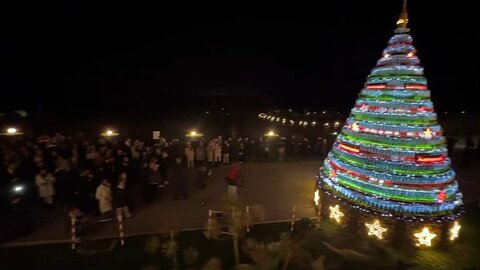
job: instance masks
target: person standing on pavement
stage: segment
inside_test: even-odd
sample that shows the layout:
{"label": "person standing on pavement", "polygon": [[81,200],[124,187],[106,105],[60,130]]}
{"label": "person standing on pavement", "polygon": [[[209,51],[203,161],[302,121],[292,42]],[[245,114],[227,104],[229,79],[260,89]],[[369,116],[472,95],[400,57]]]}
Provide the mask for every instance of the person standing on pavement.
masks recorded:
{"label": "person standing on pavement", "polygon": [[207,201],[203,194],[205,189],[206,189],[206,184],[208,176],[209,176],[207,168],[205,165],[201,165],[197,171],[196,180],[196,185],[197,191],[201,192],[202,193],[201,197],[202,196],[201,206],[205,206]]}
{"label": "person standing on pavement", "polygon": [[186,184],[187,173],[183,167],[182,166],[182,159],[180,158],[176,158],[175,163],[175,165],[172,170],[172,186],[174,198],[174,200],[178,200],[180,196],[183,196],[183,198],[188,199],[188,194]]}
{"label": "person standing on pavement", "polygon": [[214,145],[214,158],[215,166],[217,167],[219,163],[223,162],[222,161],[222,149],[221,142],[220,144],[217,140]]}
{"label": "person standing on pavement", "polygon": [[237,190],[240,185],[239,179],[240,175],[240,169],[237,162],[234,162],[230,168],[227,176],[228,192],[229,202],[232,203],[236,203],[237,199]]}
{"label": "person standing on pavement", "polygon": [[102,215],[109,212],[113,210],[112,203],[112,196],[111,185],[108,179],[104,178],[101,183],[97,188],[95,194],[95,198],[98,200],[99,204],[99,211]]}
{"label": "person standing on pavement", "polygon": [[55,180],[55,179],[51,173],[47,173],[46,169],[41,169],[39,173],[36,175],[35,179],[35,183],[38,188],[38,191],[39,195],[49,207],[53,207],[53,202],[54,188],[53,184]]}
{"label": "person standing on pavement", "polygon": [[191,144],[192,143],[187,143],[184,153],[186,157],[187,163],[187,168],[193,168],[194,166],[194,161],[195,153],[194,149]]}
{"label": "person standing on pavement", "polygon": [[230,143],[227,139],[224,143],[223,150],[222,148],[223,156],[223,163],[225,164],[229,164],[230,162],[230,158],[229,160],[230,154]]}
{"label": "person standing on pavement", "polygon": [[212,140],[208,143],[207,150],[207,161],[209,165],[210,168],[212,168],[214,162],[215,146],[214,141]]}
{"label": "person standing on pavement", "polygon": [[161,176],[162,184],[165,185],[169,184],[168,170],[170,169],[171,163],[170,158],[167,151],[165,150],[161,152],[160,167],[160,172]]}
{"label": "person standing on pavement", "polygon": [[159,166],[156,161],[156,159],[154,159],[149,162],[148,169],[147,169],[144,181],[144,197],[145,201],[150,203],[156,200],[159,194],[158,189],[160,188],[158,187],[163,188],[161,172],[159,170]]}
{"label": "person standing on pavement", "polygon": [[115,199],[116,215],[118,216],[120,215],[126,218],[130,218],[131,217],[131,213],[130,212],[127,204],[128,196],[126,188],[127,180],[127,174],[123,172],[119,176],[119,178],[117,186],[115,193]]}
{"label": "person standing on pavement", "polygon": [[197,162],[197,164],[204,165],[206,156],[206,150],[203,141],[200,141],[198,146],[195,149],[195,158]]}

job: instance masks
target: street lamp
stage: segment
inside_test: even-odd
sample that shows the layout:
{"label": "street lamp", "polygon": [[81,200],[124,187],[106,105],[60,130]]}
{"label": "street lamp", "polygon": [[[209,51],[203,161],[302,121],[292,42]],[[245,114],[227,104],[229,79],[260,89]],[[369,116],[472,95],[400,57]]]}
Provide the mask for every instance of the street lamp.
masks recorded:
{"label": "street lamp", "polygon": [[199,138],[204,136],[203,134],[198,132],[194,130],[191,131],[185,135],[186,137],[194,139]]}
{"label": "street lamp", "polygon": [[119,133],[114,131],[115,130],[109,129],[106,130],[102,133],[100,134],[104,137],[114,137],[119,135]]}
{"label": "street lamp", "polygon": [[280,135],[276,133],[272,130],[271,130],[269,131],[265,134],[264,135],[264,136],[269,137],[277,137]]}
{"label": "street lamp", "polygon": [[0,133],[1,135],[10,136],[15,136],[24,134],[17,129],[18,128],[13,127],[9,127],[5,129],[5,132]]}

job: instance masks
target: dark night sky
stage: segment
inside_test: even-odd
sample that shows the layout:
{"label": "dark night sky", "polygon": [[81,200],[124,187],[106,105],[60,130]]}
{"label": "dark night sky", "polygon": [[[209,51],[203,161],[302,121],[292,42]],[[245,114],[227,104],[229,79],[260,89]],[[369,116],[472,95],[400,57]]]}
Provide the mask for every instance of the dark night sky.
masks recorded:
{"label": "dark night sky", "polygon": [[[160,5],[120,4],[86,4],[81,1],[68,1],[58,6],[33,6],[18,13],[2,18],[0,86],[2,90],[0,111],[22,109],[37,112],[78,112],[85,108],[92,112],[142,110],[146,111],[162,107],[184,106],[204,95],[226,95],[230,106],[240,106],[247,96],[264,105],[329,108],[347,111],[353,104],[369,71],[375,64],[393,31],[401,5],[401,0],[367,1],[341,1],[337,0],[310,6],[277,3],[262,7],[241,2],[234,6],[191,6],[173,7]],[[448,1],[447,5],[437,1],[411,0],[409,4],[410,25],[419,56],[425,69],[437,108],[444,110],[478,110],[471,93],[480,91],[478,41],[478,25],[473,1]]]}

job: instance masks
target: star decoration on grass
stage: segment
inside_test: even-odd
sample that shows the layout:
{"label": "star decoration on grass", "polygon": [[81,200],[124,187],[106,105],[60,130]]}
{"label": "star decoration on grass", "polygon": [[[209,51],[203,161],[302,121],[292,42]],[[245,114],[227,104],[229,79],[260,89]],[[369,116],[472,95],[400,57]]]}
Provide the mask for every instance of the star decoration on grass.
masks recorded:
{"label": "star decoration on grass", "polygon": [[315,205],[317,205],[318,207],[320,199],[319,190],[317,189],[314,194],[314,199]]}
{"label": "star decoration on grass", "polygon": [[437,236],[436,234],[432,233],[430,233],[429,229],[426,227],[424,227],[421,233],[416,233],[413,235],[417,238],[418,242],[416,245],[419,246],[423,245],[427,246],[431,246],[431,240]]}
{"label": "star decoration on grass", "polygon": [[368,235],[374,235],[379,239],[383,239],[383,233],[387,231],[387,229],[381,226],[379,220],[374,220],[374,222],[372,223],[365,223],[365,225],[368,229]]}
{"label": "star decoration on grass", "polygon": [[461,229],[461,227],[458,222],[459,221],[455,221],[453,226],[452,227],[449,231],[450,231],[449,239],[452,240],[452,241],[458,237],[460,229]]}
{"label": "star decoration on grass", "polygon": [[338,204],[333,207],[331,206],[329,207],[330,213],[330,218],[334,218],[337,223],[340,223],[341,219],[344,215],[340,210],[339,206]]}

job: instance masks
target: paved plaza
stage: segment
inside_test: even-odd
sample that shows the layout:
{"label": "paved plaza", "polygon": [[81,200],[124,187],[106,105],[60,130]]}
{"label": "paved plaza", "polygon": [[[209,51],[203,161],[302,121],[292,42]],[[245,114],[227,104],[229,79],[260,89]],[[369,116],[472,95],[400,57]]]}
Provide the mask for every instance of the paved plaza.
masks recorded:
{"label": "paved plaza", "polygon": [[[239,189],[239,208],[248,205],[259,205],[265,210],[265,221],[273,221],[291,219],[292,207],[296,206],[296,218],[315,216],[315,213],[312,202],[314,187],[314,178],[321,164],[320,161],[287,162],[282,163],[272,162],[264,162],[246,163],[241,166],[241,178],[245,185]],[[227,211],[231,208],[227,202],[227,186],[224,180],[229,166],[221,166],[214,169],[214,174],[209,178],[206,191],[195,191],[194,186],[194,169],[190,170],[189,188],[190,198],[186,200],[174,200],[170,194],[151,204],[145,204],[138,189],[135,193],[135,204],[133,210],[134,217],[125,221],[125,231],[126,235],[157,233],[162,231],[201,228],[206,224],[209,209]],[[16,239],[8,244],[55,242],[68,241],[69,237],[68,222],[61,208],[51,212],[41,209],[37,218],[37,227],[34,232],[26,236]],[[472,166],[470,170],[458,172],[458,179],[466,202],[478,201],[480,192],[480,182],[478,178],[480,174],[480,166]],[[114,237],[118,235],[118,229],[116,221],[97,222],[97,219],[92,217],[84,237],[90,238]],[[207,206],[201,206],[201,202],[206,198]]]}

